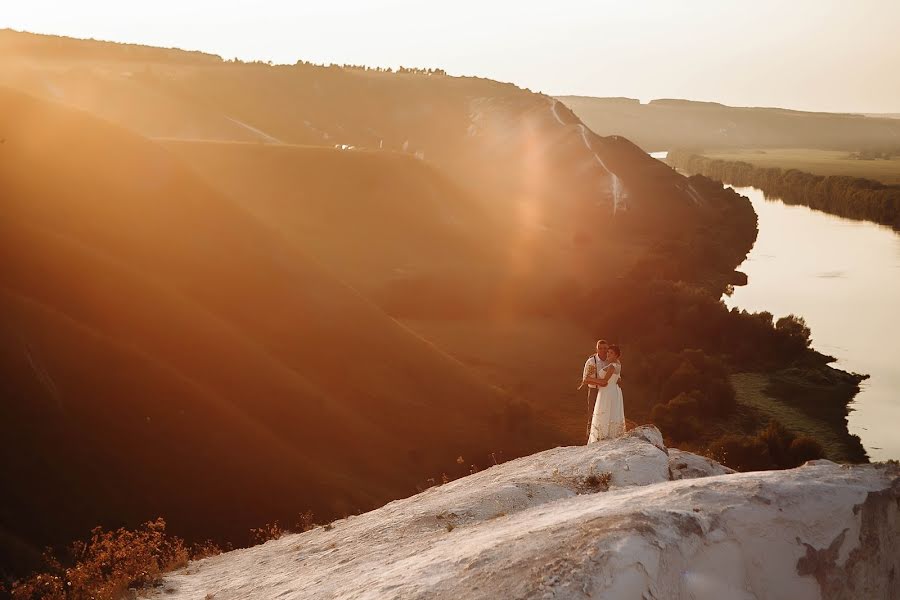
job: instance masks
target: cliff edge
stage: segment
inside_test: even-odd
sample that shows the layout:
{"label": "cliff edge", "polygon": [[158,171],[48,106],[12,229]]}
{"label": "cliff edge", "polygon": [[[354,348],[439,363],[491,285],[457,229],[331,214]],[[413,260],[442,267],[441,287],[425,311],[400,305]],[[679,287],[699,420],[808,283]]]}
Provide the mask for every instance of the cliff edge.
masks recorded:
{"label": "cliff edge", "polygon": [[817,460],[794,470],[736,473],[704,457],[665,447],[658,429],[641,426],[620,439],[587,446],[557,448],[514,460],[331,525],[193,563],[169,575],[154,595],[169,598],[457,598],[646,598],[739,599],[900,598],[900,467],[894,464],[852,466]]}

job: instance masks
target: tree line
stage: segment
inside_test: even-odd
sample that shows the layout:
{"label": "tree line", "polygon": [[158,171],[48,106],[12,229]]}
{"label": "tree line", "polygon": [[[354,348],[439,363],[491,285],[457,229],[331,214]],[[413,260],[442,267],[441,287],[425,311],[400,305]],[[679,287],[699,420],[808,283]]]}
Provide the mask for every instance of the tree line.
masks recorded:
{"label": "tree line", "polygon": [[[297,67],[307,67],[329,69],[338,69],[346,71],[367,72],[365,73],[409,74],[429,76],[448,76],[447,72],[443,69],[439,68],[430,68],[410,67],[400,66],[395,69],[391,67],[370,66],[364,65],[345,63],[347,64],[331,63],[317,63],[300,59],[295,62],[292,66]],[[268,66],[275,66],[272,60],[264,61],[260,60],[246,61],[235,57],[224,61],[225,63],[239,65]]]}
{"label": "tree line", "polygon": [[900,230],[900,185],[887,185],[873,180],[847,176],[821,176],[794,169],[762,168],[743,161],[729,161],[714,159],[688,151],[669,152],[667,161],[670,165],[691,173],[698,173],[737,186],[751,186],[759,188],[768,196],[777,196],[787,204],[801,205],[851,219],[872,221]]}

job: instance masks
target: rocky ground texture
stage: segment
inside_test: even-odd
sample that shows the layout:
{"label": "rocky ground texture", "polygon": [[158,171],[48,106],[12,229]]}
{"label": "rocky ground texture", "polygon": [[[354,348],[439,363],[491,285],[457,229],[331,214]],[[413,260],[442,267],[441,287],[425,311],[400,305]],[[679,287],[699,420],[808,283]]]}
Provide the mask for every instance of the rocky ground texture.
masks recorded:
{"label": "rocky ground texture", "polygon": [[510,598],[737,599],[900,598],[900,468],[895,464],[849,466],[817,460],[794,470],[736,473],[708,459],[664,446],[659,430],[639,427],[619,439],[587,446],[557,448],[505,463],[360,515],[254,547],[199,561],[170,575],[153,594],[159,597],[226,600],[253,598]]}

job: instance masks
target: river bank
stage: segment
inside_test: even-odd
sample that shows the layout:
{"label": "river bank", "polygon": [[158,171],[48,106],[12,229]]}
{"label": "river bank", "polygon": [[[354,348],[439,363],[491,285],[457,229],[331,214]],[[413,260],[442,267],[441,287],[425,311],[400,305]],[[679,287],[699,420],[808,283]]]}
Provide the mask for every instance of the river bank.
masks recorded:
{"label": "river bank", "polygon": [[674,150],[669,152],[666,161],[669,165],[691,174],[700,174],[735,186],[759,188],[769,196],[775,196],[787,204],[807,206],[820,211],[850,219],[870,221],[900,230],[900,185],[888,185],[869,179],[840,175],[818,175],[795,169],[756,166],[748,162],[715,159],[687,150]]}
{"label": "river bank", "polygon": [[[751,427],[761,428],[774,419],[796,435],[810,437],[821,445],[828,459],[843,463],[864,463],[870,460],[860,437],[850,433],[848,425],[848,414],[854,398],[860,390],[858,381],[854,375],[827,366],[811,369],[799,369],[795,368],[773,373],[739,373],[732,375],[731,382],[735,389],[737,401],[744,416],[744,422]],[[829,387],[831,381],[837,382],[833,387]]]}

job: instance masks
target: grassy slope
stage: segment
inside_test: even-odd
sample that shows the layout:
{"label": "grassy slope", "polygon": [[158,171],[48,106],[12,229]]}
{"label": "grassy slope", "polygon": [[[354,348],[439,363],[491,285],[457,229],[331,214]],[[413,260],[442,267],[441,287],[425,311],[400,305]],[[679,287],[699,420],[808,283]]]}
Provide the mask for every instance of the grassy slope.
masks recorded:
{"label": "grassy slope", "polygon": [[464,322],[440,320],[404,320],[408,325],[455,355],[486,379],[493,381],[530,403],[535,409],[539,421],[552,425],[556,435],[555,444],[578,444],[583,437],[588,418],[584,390],[577,390],[583,362],[596,341],[594,333],[585,327],[578,327],[568,320],[549,318],[534,318],[526,320],[469,320]]}
{"label": "grassy slope", "polygon": [[860,160],[848,158],[848,152],[808,149],[766,149],[762,150],[726,151],[704,151],[703,155],[712,159],[732,161],[743,161],[758,167],[767,168],[795,169],[813,174],[827,176],[841,175],[875,180],[885,184],[900,184],[900,158],[885,160]]}
{"label": "grassy slope", "polygon": [[845,437],[836,431],[833,425],[818,419],[799,409],[790,405],[766,392],[771,380],[766,374],[750,373],[732,375],[732,382],[737,393],[738,403],[750,409],[762,423],[774,418],[790,430],[801,435],[807,435],[821,443],[829,459],[840,462],[854,462],[859,460],[854,451],[848,447]]}
{"label": "grassy slope", "polygon": [[[164,145],[207,181],[343,279],[393,313],[421,317],[473,315],[479,318],[507,314],[564,282],[595,277],[614,278],[645,255],[647,240],[614,231],[602,234],[589,230],[590,246],[578,248],[571,243],[577,222],[551,228],[508,211],[499,211],[494,197],[475,194],[457,185],[431,164],[397,152],[348,151],[306,146],[165,141]],[[601,258],[615,247],[618,260],[611,264]],[[400,295],[412,300],[404,304]]]}
{"label": "grassy slope", "polygon": [[460,189],[433,166],[405,154],[373,151],[345,151],[319,147],[226,143],[172,142],[164,144],[210,184],[227,194],[247,210],[355,286],[369,292],[391,279],[426,272],[449,278],[495,277],[506,261],[511,229],[474,198]]}
{"label": "grassy slope", "polygon": [[[33,515],[39,522],[21,518],[17,526],[45,541],[68,539],[101,521],[113,524],[167,513],[179,529],[193,535],[245,531],[266,515],[291,513],[309,505],[323,513],[352,509],[396,496],[460,452],[488,451],[485,442],[515,445],[502,424],[507,396],[396,322],[223,195],[216,192],[157,145],[84,115],[5,90],[0,93],[0,178],[4,191],[2,295],[3,311],[3,453],[6,458],[26,456],[32,460],[4,460],[4,480],[19,482],[1,510],[8,515]],[[24,510],[37,497],[54,504],[45,511]],[[77,450],[60,456],[59,446]],[[79,498],[60,507],[60,498]]]}
{"label": "grassy slope", "polygon": [[785,148],[855,149],[881,146],[896,147],[900,138],[900,123],[895,119],[866,117],[858,115],[805,112],[774,108],[731,107],[713,103],[676,100],[656,100],[641,105],[637,100],[567,96],[560,98],[593,130],[601,135],[623,135],[648,151],[669,150],[674,148],[697,147],[711,149],[780,147]]}

